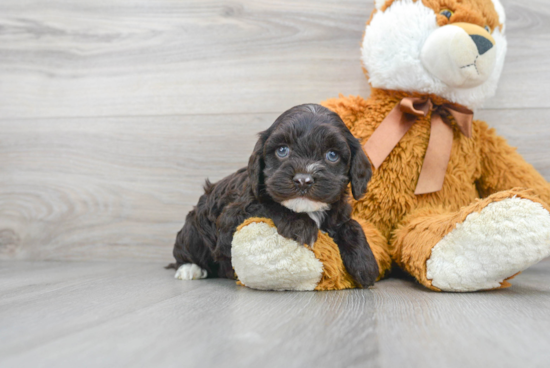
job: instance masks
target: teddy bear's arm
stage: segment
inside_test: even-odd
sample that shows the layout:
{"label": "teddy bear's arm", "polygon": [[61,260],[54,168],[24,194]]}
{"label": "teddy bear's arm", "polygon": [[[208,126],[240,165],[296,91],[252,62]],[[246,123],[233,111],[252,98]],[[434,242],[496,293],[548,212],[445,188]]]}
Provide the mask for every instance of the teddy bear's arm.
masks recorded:
{"label": "teddy bear's arm", "polygon": [[475,121],[475,128],[477,131],[480,156],[481,170],[481,175],[477,182],[478,187],[480,194],[484,197],[500,191],[508,190],[516,187],[520,187],[533,190],[534,194],[538,195],[545,203],[550,204],[550,184],[528,163],[523,158],[513,147],[509,146],[505,139],[497,135],[494,129],[490,129],[485,122]]}

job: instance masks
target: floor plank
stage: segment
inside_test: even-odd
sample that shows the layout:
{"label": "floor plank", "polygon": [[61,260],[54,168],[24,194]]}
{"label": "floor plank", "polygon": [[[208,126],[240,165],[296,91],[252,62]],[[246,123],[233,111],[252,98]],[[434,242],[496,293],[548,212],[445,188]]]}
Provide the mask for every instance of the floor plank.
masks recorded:
{"label": "floor plank", "polygon": [[400,280],[386,280],[383,288],[379,287],[376,295],[376,309],[384,311],[377,317],[377,327],[383,367],[403,366],[413,359],[412,367],[547,367],[550,360],[550,319],[547,314],[550,307],[550,260],[547,260],[512,280],[513,286],[508,289],[490,292],[460,294],[456,293],[435,293],[425,290],[421,286],[404,283]]}
{"label": "floor plank", "polygon": [[515,279],[511,288],[497,291],[460,294],[431,292],[406,280],[390,279],[378,282],[373,289],[332,292],[265,292],[239,287],[229,280],[206,280],[186,282],[172,279],[173,273],[154,263],[74,262],[0,262],[0,366],[20,368],[50,366],[63,367],[122,366],[145,367],[157,366],[298,367],[370,366],[375,367],[415,366],[432,367],[544,367],[550,359],[550,319],[547,312],[550,305],[550,260],[546,260],[526,271]]}
{"label": "floor plank", "polygon": [[[251,367],[260,365],[268,367],[343,366],[353,367],[376,361],[378,348],[374,335],[373,304],[372,292],[355,290],[338,293],[293,293],[261,292],[243,288],[228,280],[212,280],[188,282],[172,279],[173,271],[164,270],[159,264],[67,263],[50,262],[34,271],[35,263],[16,262],[6,265],[10,268],[9,277],[22,289],[44,274],[51,280],[39,289],[16,295],[11,288],[11,296],[0,305],[0,365],[4,367],[51,366],[135,366],[140,367],[163,366],[218,366]],[[81,281],[66,283],[60,276],[76,277]],[[4,295],[6,285],[0,285],[0,295]]]}

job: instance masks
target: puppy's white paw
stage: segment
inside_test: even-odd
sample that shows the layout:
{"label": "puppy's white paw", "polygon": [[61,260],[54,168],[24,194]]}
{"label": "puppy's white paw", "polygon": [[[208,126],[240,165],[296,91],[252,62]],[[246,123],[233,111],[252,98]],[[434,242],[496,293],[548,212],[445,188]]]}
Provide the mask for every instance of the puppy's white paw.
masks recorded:
{"label": "puppy's white paw", "polygon": [[197,264],[187,263],[189,264],[184,264],[178,268],[176,272],[174,278],[182,280],[190,280],[203,279],[207,277],[207,271],[201,268]]}

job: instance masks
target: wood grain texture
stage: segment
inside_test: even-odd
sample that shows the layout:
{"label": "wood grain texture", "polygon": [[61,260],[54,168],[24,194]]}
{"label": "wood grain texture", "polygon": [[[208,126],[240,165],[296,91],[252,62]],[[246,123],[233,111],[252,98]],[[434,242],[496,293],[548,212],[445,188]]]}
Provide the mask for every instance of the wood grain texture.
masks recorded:
{"label": "wood grain texture", "polygon": [[550,109],[506,109],[492,110],[486,109],[476,113],[475,118],[486,121],[490,126],[496,129],[499,134],[507,139],[510,145],[517,148],[519,153],[530,163],[548,180],[550,180],[550,148],[547,142],[550,142],[550,126],[548,123],[550,116]]}
{"label": "wood grain texture", "polygon": [[8,0],[0,3],[0,74],[1,116],[12,118],[35,117],[158,115],[218,113],[278,112],[296,104],[321,100],[339,93],[367,93],[368,89],[359,60],[359,46],[364,24],[372,8],[370,1],[347,0],[257,1],[174,0],[90,1],[30,1]]}
{"label": "wood grain texture", "polygon": [[0,367],[86,367],[109,366],[154,367],[401,367],[546,367],[550,357],[550,343],[548,309],[550,305],[550,259],[531,268],[516,278],[511,288],[497,291],[459,294],[432,292],[405,280],[392,279],[379,282],[373,289],[326,292],[265,292],[239,287],[229,280],[182,281],[173,279],[173,272],[162,269],[161,264],[82,262],[0,262]]}
{"label": "wood grain texture", "polygon": [[377,315],[376,319],[382,367],[406,366],[425,367],[547,367],[550,360],[550,319],[547,314],[550,303],[550,260],[545,260],[512,280],[512,288],[488,292],[462,293],[434,293],[420,286],[393,279],[388,280],[379,285],[375,294]]}
{"label": "wood grain texture", "polygon": [[261,292],[236,286],[235,282],[228,280],[207,280],[196,282],[185,282],[173,279],[173,271],[164,270],[161,264],[129,264],[68,262],[64,263],[51,262],[43,263],[14,262],[2,265],[0,292],[0,367],[56,366],[63,367],[130,366],[135,367],[212,367],[216,366],[243,367],[359,367],[376,362],[378,346],[374,334],[373,298],[371,292],[357,290],[340,293]]}
{"label": "wood grain texture", "polygon": [[[369,89],[361,70],[359,47],[366,21],[373,7],[373,0],[230,1],[198,0],[187,1],[161,0],[153,2],[142,0],[123,1],[5,0],[0,5],[0,97],[0,116],[4,118],[52,117],[172,115],[180,114],[278,112],[298,103],[319,101],[340,93],[368,95]],[[533,108],[550,107],[545,88],[550,82],[550,65],[546,62],[550,55],[550,4],[544,0],[505,0],[504,5],[508,12],[507,34],[509,42],[509,52],[498,94],[486,106],[492,108]]]}
{"label": "wood grain texture", "polygon": [[547,97],[547,86],[550,82],[550,65],[546,61],[550,56],[550,2],[543,0],[500,0],[506,11],[507,20],[506,33],[508,44],[508,51],[501,80],[495,97],[487,102],[486,107],[491,109],[514,108],[529,108],[550,107],[550,102]]}
{"label": "wood grain texture", "polygon": [[202,192],[202,186],[206,178],[216,181],[246,165],[256,139],[256,133],[270,125],[276,116],[272,114],[259,115],[221,115],[180,117],[85,119],[26,120],[24,124],[0,121],[0,258],[53,259],[107,259],[130,258],[169,261],[176,232],[181,228],[186,214],[197,201]]}

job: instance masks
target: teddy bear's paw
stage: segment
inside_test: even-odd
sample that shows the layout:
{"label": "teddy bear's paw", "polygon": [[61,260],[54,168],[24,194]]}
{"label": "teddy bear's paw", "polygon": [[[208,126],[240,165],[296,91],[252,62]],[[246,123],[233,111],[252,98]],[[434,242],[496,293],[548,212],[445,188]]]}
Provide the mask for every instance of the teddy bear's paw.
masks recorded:
{"label": "teddy bear's paw", "polygon": [[232,264],[240,282],[251,288],[266,290],[314,290],[322,277],[323,265],[315,256],[313,252],[295,241],[279,235],[276,228],[264,222],[249,223],[234,234],[232,245]]}
{"label": "teddy bear's paw", "polygon": [[550,255],[550,213],[539,203],[515,197],[492,203],[479,212],[470,213],[463,223],[457,224],[455,229],[436,244],[427,263],[427,278],[432,281],[432,285],[444,291],[464,292],[499,288],[504,280],[522,271]]}
{"label": "teddy bear's paw", "polygon": [[190,263],[186,263],[179,267],[176,272],[174,278],[182,280],[192,280],[203,279],[207,277],[207,271],[199,267],[198,265]]}

